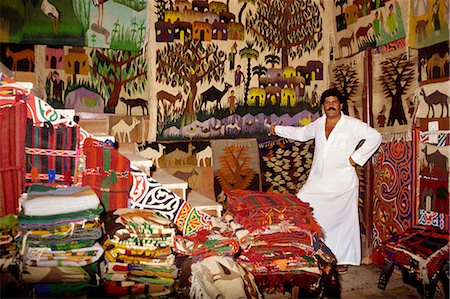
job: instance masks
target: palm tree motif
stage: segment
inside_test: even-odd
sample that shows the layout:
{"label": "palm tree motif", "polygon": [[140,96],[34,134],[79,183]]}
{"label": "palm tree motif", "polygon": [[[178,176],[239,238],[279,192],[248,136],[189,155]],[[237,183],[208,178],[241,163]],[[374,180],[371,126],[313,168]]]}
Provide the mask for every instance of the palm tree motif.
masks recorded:
{"label": "palm tree motif", "polygon": [[242,59],[247,59],[247,75],[245,84],[244,99],[244,103],[247,103],[249,88],[251,76],[251,60],[253,59],[257,60],[259,56],[259,52],[257,50],[253,49],[254,42],[252,41],[246,41],[247,47],[244,48],[239,51],[239,53]]}
{"label": "palm tree motif", "polygon": [[279,64],[280,62],[280,57],[278,55],[274,54],[270,54],[265,56],[265,60],[266,64],[272,64],[272,68],[276,67],[275,66],[275,64]]}
{"label": "palm tree motif", "polygon": [[252,69],[253,75],[257,75],[259,80],[260,76],[266,75],[267,71],[267,67],[264,66],[260,64],[258,65],[253,67]]}

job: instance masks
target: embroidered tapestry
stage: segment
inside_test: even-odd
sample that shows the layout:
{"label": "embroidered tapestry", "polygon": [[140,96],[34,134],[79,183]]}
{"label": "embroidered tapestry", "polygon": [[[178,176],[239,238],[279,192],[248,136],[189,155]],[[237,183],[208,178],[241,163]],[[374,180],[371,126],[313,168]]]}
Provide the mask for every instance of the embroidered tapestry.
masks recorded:
{"label": "embroidered tapestry", "polygon": [[334,1],[334,6],[335,22],[333,25],[335,31],[335,53],[336,57],[348,57],[365,50],[387,44],[405,38],[408,26],[409,12],[408,1],[393,1],[381,0],[379,1],[362,1],[358,2],[342,1]]}
{"label": "embroidered tapestry", "polygon": [[449,40],[428,47],[419,49],[419,68],[418,66],[419,74],[419,83],[424,84],[431,83],[439,81],[449,80],[449,59],[450,55]]}
{"label": "embroidered tapestry", "polygon": [[213,159],[215,193],[219,195],[223,189],[230,189],[260,190],[261,186],[261,180],[259,160],[258,147],[256,139],[238,139],[234,140],[230,139],[224,140],[212,140],[211,143],[212,152],[214,152]]}
{"label": "embroidered tapestry", "polygon": [[415,105],[413,101],[414,95],[414,83],[417,82],[417,74],[415,64],[418,55],[413,51],[407,52],[404,48],[390,53],[378,54],[373,56],[373,108],[372,110],[374,123],[374,127],[381,133],[389,133],[383,137],[390,136],[404,137],[409,135],[410,139],[411,134]]}
{"label": "embroidered tapestry", "polygon": [[298,191],[303,185],[308,177],[312,163],[314,148],[314,141],[300,142],[294,141],[283,138],[257,138],[258,143],[261,171],[262,191],[267,192],[285,192],[296,195]]}
{"label": "embroidered tapestry", "polygon": [[416,116],[418,118],[441,118],[450,117],[449,108],[450,85],[450,81],[445,81],[445,82],[426,84],[421,86],[416,89],[414,94],[414,98],[418,105]]}
{"label": "embroidered tapestry", "polygon": [[374,245],[390,238],[393,234],[402,232],[407,228],[415,224],[414,221],[415,214],[413,201],[416,187],[415,164],[412,141],[396,140],[394,141],[382,143],[376,154],[373,156],[372,161],[374,169],[374,213],[373,219]]}
{"label": "embroidered tapestry", "polygon": [[364,71],[365,57],[364,53],[360,53],[349,58],[343,58],[336,60],[331,64],[330,79],[330,86],[339,89],[348,103],[344,103],[343,110],[346,114],[359,119],[364,120],[363,116],[364,112],[363,102],[365,102],[365,87],[366,85]]}
{"label": "embroidered tapestry", "polygon": [[449,39],[449,0],[413,0],[408,2],[410,2],[409,45],[413,48],[423,48]]}

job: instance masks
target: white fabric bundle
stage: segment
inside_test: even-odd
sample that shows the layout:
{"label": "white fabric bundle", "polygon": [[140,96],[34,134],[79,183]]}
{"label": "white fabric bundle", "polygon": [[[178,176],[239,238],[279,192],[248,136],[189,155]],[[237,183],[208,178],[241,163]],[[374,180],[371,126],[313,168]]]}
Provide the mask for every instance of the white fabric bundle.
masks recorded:
{"label": "white fabric bundle", "polygon": [[44,188],[40,189],[32,188],[28,191],[26,198],[22,199],[21,206],[25,215],[30,216],[46,216],[63,214],[98,208],[100,201],[93,189],[87,186],[70,186],[72,187],[60,188]]}

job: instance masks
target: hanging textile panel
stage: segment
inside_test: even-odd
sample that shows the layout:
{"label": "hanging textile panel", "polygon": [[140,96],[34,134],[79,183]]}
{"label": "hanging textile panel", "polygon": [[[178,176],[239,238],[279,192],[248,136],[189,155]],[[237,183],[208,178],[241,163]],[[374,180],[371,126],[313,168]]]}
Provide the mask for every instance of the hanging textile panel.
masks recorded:
{"label": "hanging textile panel", "polygon": [[295,195],[306,181],[311,167],[314,149],[314,141],[303,142],[293,141],[283,138],[260,138],[257,139],[259,151],[261,169],[262,191],[267,192],[287,192]]}
{"label": "hanging textile panel", "polygon": [[225,140],[211,140],[211,146],[213,154],[213,160],[215,192],[218,194],[224,189],[260,190],[261,186],[260,179],[260,170],[258,149],[258,145],[256,139],[229,139]]}
{"label": "hanging textile panel", "polygon": [[423,48],[447,40],[449,36],[449,27],[448,10],[449,4],[448,0],[415,0],[413,1],[405,1],[410,3],[409,32],[409,44],[411,48]]}
{"label": "hanging textile panel", "polygon": [[[449,131],[443,131],[438,130],[434,131],[420,132],[419,155],[418,159],[419,163],[419,193],[419,224],[424,225],[428,225],[444,229],[448,229],[449,225],[449,167],[450,145],[448,145],[449,135]],[[428,122],[428,128],[434,127],[438,128],[439,121]]]}
{"label": "hanging textile panel", "polygon": [[328,13],[334,13],[336,25],[334,24],[336,32],[334,32],[336,48],[335,53],[336,57],[348,57],[363,50],[388,44],[406,37],[406,31],[408,27],[408,20],[409,16],[408,9],[408,1],[331,1],[335,7]]}
{"label": "hanging textile panel", "polygon": [[79,144],[79,139],[80,131],[78,126],[66,126],[65,124],[53,125],[47,122],[42,126],[35,126],[29,118],[26,125],[26,141],[25,145],[26,161],[26,184],[28,186],[34,183],[57,185],[70,185],[74,182],[74,178],[77,174],[78,160],[80,155]]}
{"label": "hanging textile panel", "polygon": [[449,40],[424,48],[418,49],[419,57],[419,80],[421,84],[426,84],[438,81],[449,80],[449,71],[448,62],[450,55]]}
{"label": "hanging textile panel", "polygon": [[343,109],[344,113],[348,112],[348,115],[363,120],[363,95],[365,94],[363,89],[366,85],[364,81],[364,60],[365,58],[364,53],[360,53],[349,58],[342,58],[334,61],[330,69],[330,83],[331,87],[334,87],[341,91],[341,92],[347,100],[347,103],[344,103]]}
{"label": "hanging textile panel", "polygon": [[450,115],[449,110],[450,81],[446,81],[444,82],[440,82],[429,84],[423,85],[416,89],[415,88],[414,99],[417,103],[418,106],[416,116],[418,118],[448,118]]}
{"label": "hanging textile panel", "polygon": [[379,54],[373,56],[373,112],[374,126],[380,133],[390,133],[382,137],[410,137],[413,120],[413,115],[415,108],[414,99],[414,83],[417,82],[417,68],[415,62],[417,58],[417,51],[410,51],[407,53],[404,48],[387,53]]}
{"label": "hanging textile panel", "polygon": [[25,153],[23,150],[25,142],[26,105],[22,102],[15,102],[12,107],[8,107],[0,108],[0,134],[1,138],[0,153],[0,216],[18,213],[18,200],[24,191],[25,159]]}
{"label": "hanging textile panel", "polygon": [[84,143],[83,149],[85,156],[85,167],[82,180],[82,185],[88,185],[92,187],[100,198],[105,210],[108,211],[120,208],[124,208],[128,207],[129,191],[132,185],[132,177],[130,173],[130,161],[122,155],[115,149],[103,142],[89,138]]}
{"label": "hanging textile panel", "polygon": [[402,232],[407,228],[413,226],[413,210],[414,206],[413,202],[415,189],[415,162],[412,141],[407,141],[397,140],[392,142],[382,143],[378,151],[373,158],[374,176],[374,215],[373,219],[374,225],[374,243],[377,244],[390,238],[393,234]]}

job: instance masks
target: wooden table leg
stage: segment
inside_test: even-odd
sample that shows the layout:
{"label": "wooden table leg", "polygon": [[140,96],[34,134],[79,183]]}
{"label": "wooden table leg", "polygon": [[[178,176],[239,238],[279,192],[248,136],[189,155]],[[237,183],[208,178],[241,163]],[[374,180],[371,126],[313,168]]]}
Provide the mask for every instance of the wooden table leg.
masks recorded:
{"label": "wooden table leg", "polygon": [[394,269],[394,261],[386,259],[384,261],[384,265],[379,279],[378,286],[379,289],[385,290],[385,289],[390,278]]}

